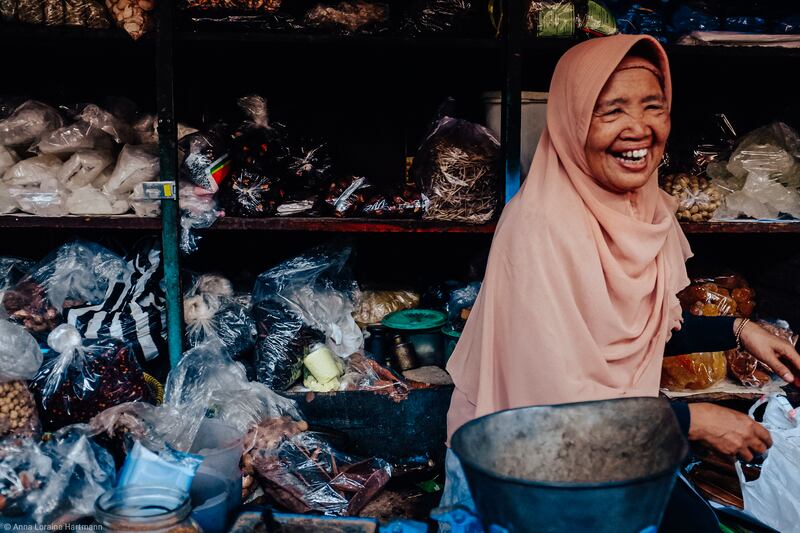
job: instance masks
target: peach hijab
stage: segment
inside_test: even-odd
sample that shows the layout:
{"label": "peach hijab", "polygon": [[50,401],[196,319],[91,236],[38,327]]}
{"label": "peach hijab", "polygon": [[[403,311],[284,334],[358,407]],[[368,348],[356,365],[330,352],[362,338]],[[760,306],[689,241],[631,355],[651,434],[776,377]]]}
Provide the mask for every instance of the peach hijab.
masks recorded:
{"label": "peach hijab", "polygon": [[657,396],[664,347],[673,329],[680,327],[681,310],[676,294],[689,283],[684,263],[692,254],[674,214],[675,204],[658,187],[656,172],[642,189],[622,195],[605,190],[590,176],[584,150],[594,106],[603,86],[634,46],[647,48],[662,76],[667,105],[671,106],[671,84],[667,55],[655,39],[647,36],[620,35],[587,41],[570,49],[559,61],[552,79],[547,112],[547,124],[538,145],[529,175],[521,189],[504,210],[494,238],[484,282],[469,321],[447,366],[456,386],[448,417],[448,435],[472,418],[509,408],[635,396]]}

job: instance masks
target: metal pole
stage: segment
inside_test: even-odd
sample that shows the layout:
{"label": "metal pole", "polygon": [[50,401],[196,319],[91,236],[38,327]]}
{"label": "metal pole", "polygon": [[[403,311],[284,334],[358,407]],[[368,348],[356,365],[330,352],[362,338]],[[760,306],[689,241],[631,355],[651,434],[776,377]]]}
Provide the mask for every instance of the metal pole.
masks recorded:
{"label": "metal pole", "polygon": [[[157,38],[156,53],[158,125],[161,180],[173,182],[177,185],[177,132],[174,113],[173,74],[173,24],[174,4],[173,0],[157,1]],[[162,230],[162,249],[167,305],[167,337],[170,365],[174,367],[180,359],[183,351],[183,331],[182,298],[179,257],[179,231],[180,217],[177,186],[174,191],[175,198],[162,200],[161,204]]]}
{"label": "metal pole", "polygon": [[520,154],[521,122],[522,62],[522,27],[523,19],[522,0],[505,0],[503,17],[505,30],[504,85],[502,96],[501,125],[501,140],[503,148],[505,167],[505,193],[504,198],[506,203],[516,194],[521,185]]}

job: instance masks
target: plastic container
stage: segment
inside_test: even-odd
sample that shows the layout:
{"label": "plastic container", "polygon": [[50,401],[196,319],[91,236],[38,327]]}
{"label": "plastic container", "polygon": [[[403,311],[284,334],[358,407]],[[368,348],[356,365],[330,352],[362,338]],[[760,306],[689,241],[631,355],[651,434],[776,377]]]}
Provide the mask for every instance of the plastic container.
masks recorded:
{"label": "plastic container", "polygon": [[446,325],[441,330],[444,337],[444,363],[446,364],[450,357],[454,351],[458,341],[460,339],[461,333],[452,328],[450,325]]}
{"label": "plastic container", "polygon": [[[522,97],[520,153],[521,177],[526,177],[529,171],[533,157],[543,130],[546,124],[546,112],[549,93],[545,92],[522,91]],[[482,98],[485,108],[485,114],[486,126],[500,137],[501,131],[501,93],[497,91],[482,93]]]}
{"label": "plastic container", "polygon": [[689,446],[666,399],[649,397],[530,407],[502,411],[470,421],[457,430],[451,441],[452,449],[461,462],[478,511],[487,531],[492,523],[512,531],[559,531],[603,533],[639,533],[650,528],[657,530],[674,484],[678,467],[687,454]]}
{"label": "plastic container", "polygon": [[447,315],[440,311],[420,309],[409,309],[395,312],[388,315],[384,318],[382,324],[394,334],[400,334],[402,338],[413,345],[416,355],[416,361],[419,366],[444,366],[444,338],[441,331],[447,320]]}
{"label": "plastic container", "polygon": [[[224,517],[230,515],[241,503],[241,494],[242,478],[239,466],[243,450],[243,439],[236,429],[214,419],[204,419],[199,431],[191,447],[191,452],[203,456],[203,460],[191,488],[193,501],[195,497],[196,485],[208,481],[199,479],[203,476],[209,476],[223,478],[227,483],[227,491]],[[207,532],[206,527],[202,529]]]}
{"label": "plastic container", "polygon": [[[202,533],[226,533],[228,520],[234,508],[229,508],[228,499],[233,486],[222,474],[207,471],[198,472],[193,481],[190,493],[193,508],[190,515],[202,529]],[[241,494],[241,486],[238,490]]]}
{"label": "plastic container", "polygon": [[166,533],[200,533],[201,531],[197,523],[190,517],[191,505],[189,495],[178,490],[161,487],[138,486],[111,490],[102,495],[95,503],[95,520],[105,531],[123,533],[133,532]]}

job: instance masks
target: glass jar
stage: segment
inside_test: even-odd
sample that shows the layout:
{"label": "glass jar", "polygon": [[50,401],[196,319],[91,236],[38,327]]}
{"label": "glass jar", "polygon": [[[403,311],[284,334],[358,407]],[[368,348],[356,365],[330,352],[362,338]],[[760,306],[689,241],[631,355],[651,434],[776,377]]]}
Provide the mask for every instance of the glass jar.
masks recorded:
{"label": "glass jar", "polygon": [[95,502],[95,521],[107,531],[123,533],[134,532],[169,533],[201,533],[201,529],[190,516],[191,502],[188,493],[169,488],[137,486],[133,487],[120,488],[106,492]]}

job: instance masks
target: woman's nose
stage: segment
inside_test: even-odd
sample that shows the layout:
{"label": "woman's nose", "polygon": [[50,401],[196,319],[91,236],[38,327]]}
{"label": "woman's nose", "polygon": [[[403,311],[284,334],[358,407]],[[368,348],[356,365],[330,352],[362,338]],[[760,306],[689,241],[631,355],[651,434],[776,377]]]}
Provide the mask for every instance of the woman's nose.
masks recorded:
{"label": "woman's nose", "polygon": [[640,139],[649,135],[650,128],[644,115],[638,116],[634,116],[628,115],[626,126],[621,136],[626,139]]}

